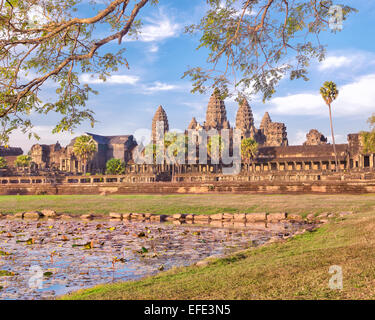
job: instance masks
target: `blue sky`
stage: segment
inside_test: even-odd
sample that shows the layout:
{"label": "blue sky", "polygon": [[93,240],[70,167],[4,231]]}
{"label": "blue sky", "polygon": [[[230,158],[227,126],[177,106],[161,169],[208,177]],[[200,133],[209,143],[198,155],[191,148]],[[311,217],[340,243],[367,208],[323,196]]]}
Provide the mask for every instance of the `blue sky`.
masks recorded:
{"label": "blue sky", "polygon": [[[35,131],[41,135],[40,143],[52,144],[58,140],[64,146],[75,136],[87,131],[104,135],[134,134],[138,136],[150,129],[153,115],[159,105],[163,106],[167,113],[171,129],[185,129],[194,115],[200,123],[204,122],[206,107],[210,95],[190,94],[191,84],[188,79],[180,79],[187,67],[204,65],[207,52],[196,49],[199,38],[184,34],[184,26],[198,21],[204,14],[206,5],[204,0],[160,0],[159,6],[149,6],[142,12],[143,32],[139,41],[126,41],[121,45],[126,47],[126,57],[130,65],[130,70],[122,68],[104,84],[84,74],[80,76],[82,82],[89,82],[92,87],[101,93],[97,96],[91,96],[88,105],[95,113],[98,122],[93,129],[87,122],[75,130],[74,135],[66,134],[52,134],[51,130],[59,117],[53,114],[46,117],[33,116]],[[375,43],[374,38],[375,2],[366,0],[341,1],[355,7],[360,11],[344,22],[343,32],[335,34],[330,33],[322,34],[320,39],[323,44],[327,44],[327,59],[322,63],[314,62],[310,67],[309,81],[282,79],[275,96],[264,104],[259,97],[253,97],[250,101],[257,127],[265,111],[269,112],[273,121],[284,122],[287,127],[289,144],[300,144],[304,142],[306,133],[313,127],[330,137],[328,111],[319,94],[319,88],[325,80],[335,81],[340,89],[340,96],[334,103],[333,108],[335,131],[337,142],[346,142],[346,134],[368,129],[366,120],[375,110]],[[15,132],[11,137],[10,146],[21,146],[26,153],[33,144],[38,142],[34,139],[29,140],[23,133]],[[225,101],[230,125],[235,125],[235,116],[238,106],[232,99]],[[54,95],[54,87],[46,87],[41,95],[47,100]],[[81,16],[91,16],[85,4],[80,10]],[[117,43],[112,43],[107,49],[118,48]]]}

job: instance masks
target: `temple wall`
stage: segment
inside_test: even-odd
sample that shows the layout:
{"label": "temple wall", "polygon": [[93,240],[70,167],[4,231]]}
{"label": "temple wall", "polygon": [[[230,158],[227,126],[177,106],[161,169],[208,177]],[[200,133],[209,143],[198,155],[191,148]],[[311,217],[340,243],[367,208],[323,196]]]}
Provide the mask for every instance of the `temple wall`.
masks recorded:
{"label": "temple wall", "polygon": [[305,175],[291,174],[275,176],[271,174],[262,174],[250,176],[221,176],[206,174],[194,177],[198,179],[192,181],[162,182],[156,182],[154,174],[115,176],[94,176],[88,177],[74,176],[52,179],[44,177],[0,177],[0,195],[39,195],[48,194],[52,195],[87,194],[182,194],[237,193],[284,194],[314,193],[321,194],[353,193],[354,194],[375,193],[375,172],[367,172],[369,173],[320,175],[316,174]]}
{"label": "temple wall", "polygon": [[109,184],[105,186],[93,185],[61,185],[55,186],[51,185],[29,186],[21,184],[14,186],[4,186],[0,185],[0,195],[60,195],[83,194],[167,194],[191,194],[226,193],[232,193],[243,194],[243,193],[256,194],[336,194],[340,193],[353,194],[375,193],[375,181],[361,182],[330,182],[328,181],[309,184],[299,182],[287,183],[280,182],[271,184],[247,183],[213,183],[209,184],[189,183],[190,184],[182,183],[161,182],[154,184],[135,184],[113,185]]}

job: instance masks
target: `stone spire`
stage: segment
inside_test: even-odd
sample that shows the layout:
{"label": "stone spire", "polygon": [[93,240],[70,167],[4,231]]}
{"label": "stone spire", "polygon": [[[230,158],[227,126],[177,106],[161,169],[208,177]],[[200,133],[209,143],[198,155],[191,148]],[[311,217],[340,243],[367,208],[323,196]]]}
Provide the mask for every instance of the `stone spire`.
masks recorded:
{"label": "stone spire", "polygon": [[224,102],[220,99],[219,94],[219,93],[216,89],[213,94],[211,96],[207,107],[206,116],[205,128],[208,129],[215,129],[219,130],[223,129],[224,125],[227,126],[224,124],[227,120],[226,110]]}
{"label": "stone spire", "polygon": [[308,134],[306,134],[307,141],[302,145],[308,145],[306,146],[315,145],[319,145],[328,144],[327,139],[322,133],[315,129],[311,129]]}
{"label": "stone spire", "polygon": [[236,117],[236,129],[237,129],[241,130],[243,135],[245,136],[251,132],[252,131],[254,131],[254,121],[253,114],[251,108],[246,99],[243,99],[239,105],[239,108]]}
{"label": "stone spire", "polygon": [[268,112],[266,112],[263,117],[262,121],[261,122],[260,129],[263,131],[265,131],[270,123],[272,123],[272,121]]}
{"label": "stone spire", "polygon": [[195,117],[193,117],[188,127],[189,130],[196,129],[198,125],[198,124]]}
{"label": "stone spire", "polygon": [[169,131],[169,127],[167,115],[165,111],[162,107],[163,106],[159,106],[153,118],[152,123],[152,140],[155,141],[156,141],[156,126],[158,121],[164,122],[164,133],[165,133]]}

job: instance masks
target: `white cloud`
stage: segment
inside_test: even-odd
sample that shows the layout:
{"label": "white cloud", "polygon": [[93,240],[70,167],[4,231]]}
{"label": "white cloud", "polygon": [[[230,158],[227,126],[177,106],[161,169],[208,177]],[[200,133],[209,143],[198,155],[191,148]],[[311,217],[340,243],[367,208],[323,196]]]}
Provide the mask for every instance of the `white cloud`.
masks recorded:
{"label": "white cloud", "polygon": [[347,51],[343,52],[339,52],[329,56],[318,65],[318,70],[327,72],[328,71],[337,71],[339,69],[347,70],[349,67],[351,71],[369,67],[375,65],[375,56],[372,52],[362,51]]}
{"label": "white cloud", "polygon": [[270,111],[275,114],[296,115],[321,115],[323,111],[326,111],[324,102],[320,96],[316,94],[304,93],[296,94],[283,97],[279,97],[271,99],[271,103],[274,107]]}
{"label": "white cloud", "polygon": [[156,16],[144,18],[145,23],[141,30],[139,36],[138,34],[138,39],[133,38],[129,38],[125,41],[140,41],[147,42],[160,41],[169,38],[177,36],[179,33],[181,28],[180,24],[174,22],[171,17],[164,13],[164,12],[161,8]]}
{"label": "white cloud", "polygon": [[322,71],[330,69],[336,69],[341,67],[350,65],[353,61],[353,58],[346,56],[330,56],[325,59],[325,60],[321,62],[318,68],[318,69]]}
{"label": "white cloud", "polygon": [[149,49],[149,52],[154,53],[158,52],[159,51],[159,47],[155,44],[152,44]]}
{"label": "white cloud", "polygon": [[359,114],[366,115],[375,111],[375,74],[372,74],[360,77],[357,81],[343,86],[341,89],[339,96],[336,103],[337,107],[336,109],[337,114],[342,115],[355,115]]}
{"label": "white cloud", "polygon": [[123,75],[114,75],[107,77],[106,81],[105,82],[102,80],[97,77],[99,76],[95,76],[85,73],[80,76],[80,82],[88,84],[127,84],[134,85],[141,79],[137,76]]}
{"label": "white cloud", "polygon": [[[337,100],[333,102],[333,111],[335,116],[345,117],[346,116],[360,116],[368,117],[375,109],[375,74],[371,74],[357,78],[354,82],[344,85],[338,88],[340,92]],[[272,98],[271,103],[272,107],[270,111],[275,114],[287,115],[320,116],[328,116],[327,107],[319,93],[300,93],[283,97]]]}
{"label": "white cloud", "polygon": [[144,86],[144,90],[149,93],[152,93],[162,91],[169,91],[179,89],[180,87],[176,85],[164,83],[157,81],[152,84],[153,85],[148,86]]}

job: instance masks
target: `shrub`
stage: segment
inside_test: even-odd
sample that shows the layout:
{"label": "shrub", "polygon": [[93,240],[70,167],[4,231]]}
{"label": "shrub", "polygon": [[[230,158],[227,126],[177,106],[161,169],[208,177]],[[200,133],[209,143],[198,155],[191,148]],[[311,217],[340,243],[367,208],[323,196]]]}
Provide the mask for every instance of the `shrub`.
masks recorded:
{"label": "shrub", "polygon": [[0,157],[0,169],[4,169],[7,168],[7,161],[4,159],[6,158]]}
{"label": "shrub", "polygon": [[117,159],[113,158],[113,159],[108,160],[106,164],[106,174],[111,174],[115,175],[122,174],[125,172],[125,163],[119,159]]}

